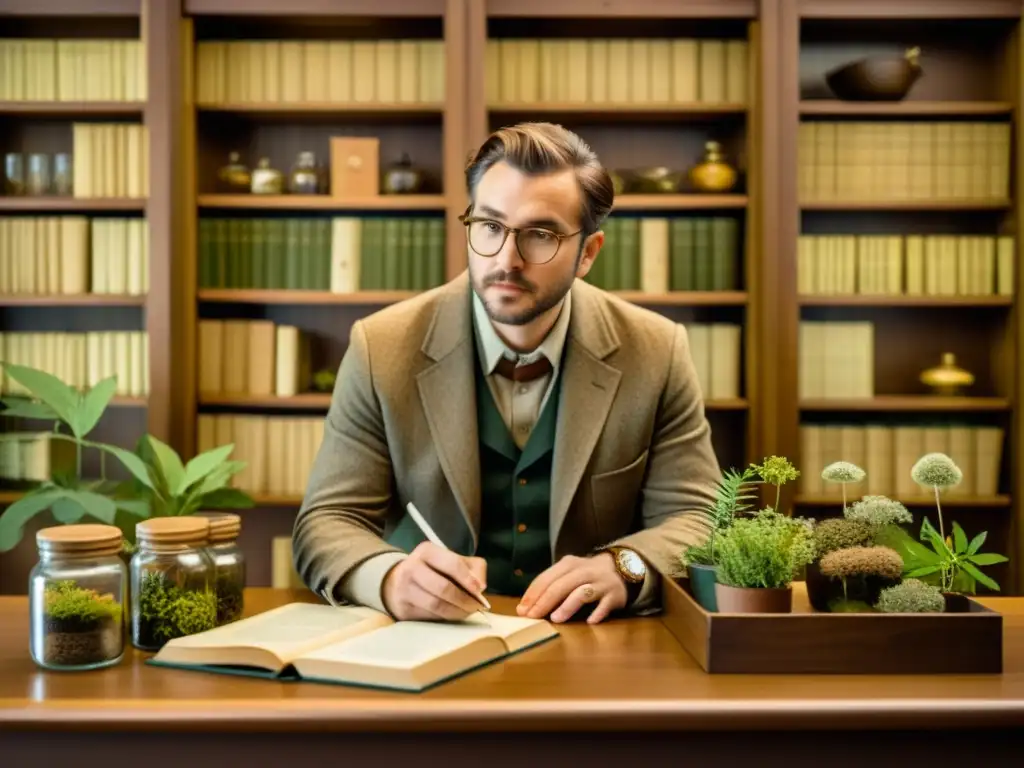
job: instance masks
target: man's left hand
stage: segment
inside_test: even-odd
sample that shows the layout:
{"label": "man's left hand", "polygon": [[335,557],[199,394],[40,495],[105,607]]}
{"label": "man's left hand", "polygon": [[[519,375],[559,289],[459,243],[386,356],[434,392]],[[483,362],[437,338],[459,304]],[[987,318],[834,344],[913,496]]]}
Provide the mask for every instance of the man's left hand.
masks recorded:
{"label": "man's left hand", "polygon": [[611,553],[603,552],[591,557],[566,556],[538,576],[527,589],[517,609],[519,615],[537,619],[549,615],[553,622],[567,622],[584,604],[600,601],[586,621],[590,624],[595,624],[603,620],[613,611],[625,607],[628,599],[626,585],[616,568]]}

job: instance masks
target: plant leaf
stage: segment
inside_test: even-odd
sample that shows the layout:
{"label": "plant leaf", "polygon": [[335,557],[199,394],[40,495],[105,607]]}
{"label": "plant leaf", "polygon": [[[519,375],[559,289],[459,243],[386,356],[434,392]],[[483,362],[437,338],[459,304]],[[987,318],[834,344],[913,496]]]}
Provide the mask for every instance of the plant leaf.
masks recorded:
{"label": "plant leaf", "polygon": [[191,495],[202,496],[206,494],[225,487],[232,476],[245,468],[247,462],[241,461],[228,461],[209,474],[204,479],[191,493]]}
{"label": "plant leaf", "polygon": [[55,488],[48,488],[41,491],[33,491],[22,497],[6,508],[0,516],[0,552],[10,551],[18,544],[22,537],[23,528],[24,524],[37,514],[49,508],[53,503],[64,495],[65,491]]}
{"label": "plant leaf", "polygon": [[6,408],[0,415],[8,417],[16,417],[54,421],[60,418],[56,411],[50,406],[43,402],[21,397],[9,397],[1,399]]}
{"label": "plant leaf", "polygon": [[886,545],[897,551],[904,560],[905,571],[926,565],[936,565],[942,563],[942,557],[916,540],[904,529],[895,525],[887,525],[875,537],[875,544]]}
{"label": "plant leaf", "polygon": [[986,539],[987,537],[987,531],[982,531],[973,538],[967,550],[967,555],[973,555],[978,551]]}
{"label": "plant leaf", "polygon": [[254,507],[254,500],[246,492],[233,488],[221,488],[201,496],[201,506],[211,509],[246,509]]}
{"label": "plant leaf", "polygon": [[86,512],[85,508],[75,500],[67,498],[60,498],[53,502],[51,509],[52,514],[57,521],[64,524],[73,524],[79,522]]}
{"label": "plant leaf", "polygon": [[92,431],[95,427],[116,391],[117,381],[116,375],[101,381],[89,390],[80,400],[78,406],[75,410],[72,430],[78,437],[84,437]]}
{"label": "plant leaf", "polygon": [[992,553],[983,553],[969,556],[966,560],[978,566],[985,566],[994,565],[1000,563],[1007,562],[1009,558],[1000,554]]}
{"label": "plant leaf", "polygon": [[29,367],[10,363],[1,363],[11,378],[25,387],[32,395],[51,407],[60,419],[71,425],[75,408],[78,401],[78,392],[51,374],[44,371]]}
{"label": "plant leaf", "polygon": [[971,576],[978,582],[995,591],[1000,591],[1000,587],[996,582],[976,568],[970,563],[965,561],[960,564],[963,570]]}
{"label": "plant leaf", "polygon": [[234,444],[228,444],[202,453],[192,458],[185,467],[183,476],[173,492],[176,496],[182,494],[194,483],[204,478],[224,463],[234,448]]}
{"label": "plant leaf", "polygon": [[98,443],[88,443],[92,447],[109,452],[115,456],[122,462],[135,478],[139,480],[145,486],[155,491],[156,489],[148,471],[146,464],[137,456],[131,452],[117,446]]}
{"label": "plant leaf", "polygon": [[930,565],[915,569],[905,574],[905,578],[916,578],[938,572],[942,566],[940,565]]}
{"label": "plant leaf", "polygon": [[151,516],[151,508],[149,502],[144,499],[118,499],[114,498],[114,503],[117,510],[123,511],[136,517],[147,518]]}
{"label": "plant leaf", "polygon": [[965,533],[959,524],[955,520],[952,524],[955,549],[956,554],[961,554],[965,553],[969,545],[968,540]]}
{"label": "plant leaf", "polygon": [[169,496],[178,495],[176,490],[184,478],[185,470],[180,458],[173,448],[152,435],[145,436],[154,456],[154,461],[166,483],[167,492]]}
{"label": "plant leaf", "polygon": [[87,491],[77,490],[67,490],[63,492],[65,499],[72,500],[83,507],[85,512],[107,524],[113,525],[116,514],[116,506],[114,501],[107,497]]}

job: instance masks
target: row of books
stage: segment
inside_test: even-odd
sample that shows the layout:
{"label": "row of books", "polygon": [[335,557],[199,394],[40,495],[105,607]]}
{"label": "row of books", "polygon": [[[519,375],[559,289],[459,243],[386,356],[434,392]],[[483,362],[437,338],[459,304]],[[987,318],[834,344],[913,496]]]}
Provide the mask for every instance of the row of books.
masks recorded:
{"label": "row of books", "polygon": [[288,397],[306,391],[310,381],[309,336],[297,327],[286,325],[275,325],[272,321],[235,319],[225,320],[201,319],[198,324],[198,384],[200,395],[255,395]]}
{"label": "row of books", "polygon": [[605,39],[574,38],[562,39],[501,38],[488,40],[485,52],[486,94],[488,106],[566,102],[599,104],[748,103],[748,41],[740,39],[609,38]]}
{"label": "row of books", "polygon": [[149,132],[146,125],[126,123],[74,123],[72,127],[73,147],[73,196],[79,198],[146,198],[149,190]]}
{"label": "row of books", "polygon": [[798,330],[798,395],[801,399],[852,398],[869,398],[875,396],[875,336],[873,323],[860,321],[814,321],[802,320]]}
{"label": "row of books", "polygon": [[377,40],[217,40],[199,42],[196,47],[196,98],[199,105],[254,103],[415,104],[441,105],[444,100],[446,62],[443,40],[381,39]]}
{"label": "row of books", "polygon": [[76,448],[74,443],[63,439],[54,439],[52,431],[36,432],[16,432],[17,439],[10,439],[9,434],[0,443],[0,478],[13,485],[45,482],[57,475],[76,472]]}
{"label": "row of books", "polygon": [[50,216],[0,217],[0,293],[26,295],[66,295],[97,294],[142,295],[148,291],[148,226],[144,219],[95,218],[70,215],[58,217]]}
{"label": "row of books", "polygon": [[799,236],[797,274],[799,294],[844,295],[973,296],[1012,295],[1014,287],[1015,240],[1012,236],[958,235],[805,235]]}
{"label": "row of books", "polygon": [[144,44],[138,39],[71,39],[9,38],[0,40],[0,101],[145,101],[147,97],[147,64]]}
{"label": "row of books", "polygon": [[640,290],[650,293],[670,291],[720,291],[737,290],[739,286],[740,236],[738,219],[729,217],[636,217],[613,215],[604,222],[605,243],[586,279],[605,290]]}
{"label": "row of books", "polygon": [[[41,332],[19,332],[11,331],[0,333],[0,360],[14,364],[36,368],[51,374],[70,386],[81,390],[94,386],[104,379],[115,376],[117,380],[115,394],[138,397],[148,395],[150,385],[148,332],[139,331]],[[27,390],[4,371],[0,380],[0,390],[5,394],[28,395]]]}
{"label": "row of books", "polygon": [[800,123],[798,138],[798,193],[802,202],[860,200],[904,201],[909,200],[1005,200],[1010,195],[1011,127],[1005,122],[805,122]]}
{"label": "row of books", "polygon": [[909,501],[933,495],[934,491],[918,486],[911,477],[911,468],[926,453],[939,452],[949,455],[961,470],[964,478],[960,484],[943,492],[944,496],[955,498],[997,496],[1005,430],[996,426],[949,422],[909,424],[802,424],[799,429],[800,465],[807,468],[798,479],[798,493],[815,496],[841,496],[841,485],[822,481],[821,470],[834,461],[849,461],[864,469],[867,475],[863,481],[845,485],[848,500],[867,494],[888,496]]}
{"label": "row of books", "polygon": [[323,415],[313,416],[285,417],[242,414],[200,414],[197,418],[197,451],[201,452],[228,444],[234,444],[233,459],[246,462],[246,467],[232,478],[231,486],[253,494],[300,497],[304,494],[310,471],[323,439],[325,419]]}
{"label": "row of books", "polygon": [[437,217],[404,218],[396,217],[274,218],[204,218],[199,220],[199,283],[201,288],[318,290],[345,293],[361,290],[424,290],[443,283],[445,278],[445,222]]}
{"label": "row of books", "polygon": [[707,401],[742,398],[741,374],[742,368],[742,326],[734,323],[685,323],[691,355],[702,396]]}

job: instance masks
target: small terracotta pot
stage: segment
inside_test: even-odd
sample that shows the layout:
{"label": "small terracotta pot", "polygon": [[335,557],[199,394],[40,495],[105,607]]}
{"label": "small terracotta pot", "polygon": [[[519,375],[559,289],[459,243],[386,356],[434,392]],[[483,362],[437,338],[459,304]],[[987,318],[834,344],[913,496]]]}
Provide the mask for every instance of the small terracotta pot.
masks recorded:
{"label": "small terracotta pot", "polygon": [[778,588],[740,588],[717,583],[715,587],[718,612],[723,613],[792,613],[792,587]]}

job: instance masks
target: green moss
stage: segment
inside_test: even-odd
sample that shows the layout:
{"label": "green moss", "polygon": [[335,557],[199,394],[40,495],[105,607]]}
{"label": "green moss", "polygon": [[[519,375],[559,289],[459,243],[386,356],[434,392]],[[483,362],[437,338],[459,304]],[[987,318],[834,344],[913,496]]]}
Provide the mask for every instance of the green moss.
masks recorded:
{"label": "green moss", "polygon": [[112,619],[115,623],[121,620],[122,605],[110,594],[101,595],[93,590],[79,587],[73,580],[63,580],[47,586],[44,597],[46,614],[55,621],[73,621],[82,625],[100,622],[104,619]]}
{"label": "green moss", "polygon": [[177,585],[161,573],[150,573],[143,577],[137,598],[136,625],[133,632],[136,646],[152,649],[160,647],[169,640],[212,629],[217,625],[217,596],[213,590],[188,590]]}
{"label": "green moss", "polygon": [[788,586],[800,568],[811,562],[814,555],[811,526],[808,521],[779,514],[769,507],[761,511],[756,517],[739,519],[720,536],[718,547],[718,582],[729,586],[751,588],[778,588]]}
{"label": "green moss", "polygon": [[229,569],[219,572],[216,581],[217,611],[217,624],[221,625],[236,620],[241,617],[243,606],[243,585],[239,583],[237,574]]}
{"label": "green moss", "polygon": [[868,546],[873,542],[874,528],[868,521],[845,518],[830,518],[818,522],[815,526],[813,535],[816,556],[820,558],[831,552],[855,546]]}
{"label": "green moss", "polygon": [[939,588],[932,585],[928,585],[917,579],[909,578],[896,585],[882,591],[876,604],[877,611],[889,613],[944,612],[945,606],[945,600]]}

